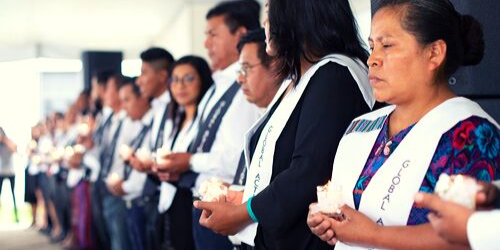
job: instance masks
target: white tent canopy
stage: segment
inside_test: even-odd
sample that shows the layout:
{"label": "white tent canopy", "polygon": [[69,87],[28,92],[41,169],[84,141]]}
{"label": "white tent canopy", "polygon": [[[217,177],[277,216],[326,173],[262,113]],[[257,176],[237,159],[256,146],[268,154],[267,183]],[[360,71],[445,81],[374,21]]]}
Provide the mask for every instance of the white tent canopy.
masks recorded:
{"label": "white tent canopy", "polygon": [[[0,57],[0,61],[9,61],[36,57],[69,58],[78,59],[84,50],[100,50],[123,51],[126,58],[136,58],[141,51],[150,46],[155,45],[165,47],[172,51],[175,56],[191,53],[205,55],[202,43],[206,11],[219,1],[213,0],[40,0],[0,0]],[[369,0],[350,0],[356,12],[369,13],[370,7]],[[365,30],[370,27],[361,27]]]}

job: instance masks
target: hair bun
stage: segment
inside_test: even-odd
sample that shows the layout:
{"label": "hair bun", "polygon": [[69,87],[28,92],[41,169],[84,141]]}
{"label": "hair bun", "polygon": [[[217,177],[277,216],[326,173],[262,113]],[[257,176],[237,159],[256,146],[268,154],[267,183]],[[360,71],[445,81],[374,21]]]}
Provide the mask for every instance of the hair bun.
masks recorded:
{"label": "hair bun", "polygon": [[484,55],[485,44],[484,39],[482,27],[480,23],[473,17],[469,15],[461,15],[460,29],[462,37],[463,47],[463,57],[462,64],[463,66],[476,65],[480,63]]}

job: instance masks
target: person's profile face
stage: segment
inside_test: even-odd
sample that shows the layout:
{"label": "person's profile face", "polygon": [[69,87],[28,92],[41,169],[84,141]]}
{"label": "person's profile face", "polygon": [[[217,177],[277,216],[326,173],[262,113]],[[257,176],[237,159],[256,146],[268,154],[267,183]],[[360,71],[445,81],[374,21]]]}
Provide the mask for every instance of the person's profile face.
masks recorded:
{"label": "person's profile face", "polygon": [[240,38],[240,33],[238,30],[232,34],[229,29],[224,20],[224,14],[219,16],[214,16],[207,20],[205,33],[206,37],[204,45],[207,50],[208,56],[210,60],[211,68],[215,71],[224,69],[236,61],[238,57],[237,44]]}
{"label": "person's profile face", "polygon": [[391,7],[386,7],[376,12],[372,20],[371,31],[369,42],[370,48],[372,52],[368,60],[370,83],[374,91],[375,99],[380,102],[386,102],[392,104],[401,104],[410,101],[420,95],[425,94],[429,81],[432,81],[433,75],[429,70],[428,53],[427,49],[418,42],[414,35],[404,29],[401,24],[401,12],[396,10]]}
{"label": "person's profile face", "polygon": [[269,14],[269,1],[266,1],[264,11],[264,20],[262,25],[263,25],[265,31],[266,41],[266,52],[267,54],[272,56],[275,55],[275,51],[274,51],[270,37],[270,33]]}
{"label": "person's profile face", "polygon": [[141,69],[141,74],[136,82],[140,89],[142,94],[148,97],[152,98],[158,95],[162,88],[162,85],[166,85],[166,78],[168,75],[165,70],[159,70],[154,67],[151,63],[146,62],[142,62]]}
{"label": "person's profile face", "polygon": [[273,89],[275,88],[273,73],[263,65],[258,55],[258,43],[248,43],[243,46],[240,55],[240,61],[241,69],[239,74],[238,81],[241,85],[241,88],[248,102],[252,103],[262,108],[268,107],[267,106],[274,95]]}

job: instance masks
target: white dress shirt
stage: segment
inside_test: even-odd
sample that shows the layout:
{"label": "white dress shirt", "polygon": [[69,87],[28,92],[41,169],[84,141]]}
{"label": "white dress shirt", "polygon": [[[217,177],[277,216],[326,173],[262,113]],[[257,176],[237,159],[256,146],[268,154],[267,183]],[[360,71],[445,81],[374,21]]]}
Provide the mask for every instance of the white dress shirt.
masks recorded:
{"label": "white dress shirt", "polygon": [[[202,183],[210,178],[215,177],[227,183],[232,183],[237,167],[240,155],[243,148],[243,142],[245,133],[257,120],[260,116],[259,108],[247,101],[242,91],[239,89],[230,106],[224,116],[218,130],[211,150],[207,153],[199,153],[192,155],[190,162],[192,171],[199,173],[192,193],[197,197],[197,191]],[[211,110],[231,85],[235,82],[237,75],[238,64],[236,62],[224,70],[215,72],[213,76],[215,83],[215,91],[212,97],[208,101],[211,92],[214,86],[209,89],[199,105],[198,111],[203,112],[202,116],[205,120]]]}
{"label": "white dress shirt", "polygon": [[[101,145],[97,144],[96,140],[95,142],[94,140],[94,147],[85,153],[82,160],[83,164],[91,170],[90,179],[91,182],[95,182],[97,180],[101,166],[100,165],[99,157],[101,150]],[[98,115],[98,123],[97,121],[98,127],[99,127],[103,126],[107,119],[112,115],[113,115],[113,110],[109,107],[103,107],[103,109],[100,115]]]}
{"label": "white dress shirt", "polygon": [[113,117],[110,132],[113,132],[108,134],[110,136],[109,141],[111,142],[120,122],[122,120],[122,126],[119,132],[117,139],[116,145],[114,149],[113,160],[109,173],[116,173],[121,178],[123,178],[124,169],[125,165],[119,154],[120,145],[124,144],[129,145],[142,128],[142,123],[139,121],[134,121],[127,117],[126,112],[122,110],[117,117]]}
{"label": "white dress shirt", "polygon": [[[197,120],[189,122],[184,128],[183,127],[177,136],[174,144],[173,140],[173,136],[165,136],[165,141],[164,145],[172,149],[171,152],[186,152],[189,146],[193,140],[197,133],[198,129],[197,125]],[[160,197],[158,207],[158,212],[163,213],[169,209],[174,199],[177,188],[173,185],[167,182],[162,182],[160,189]]]}
{"label": "white dress shirt", "polygon": [[[156,143],[156,139],[158,135],[158,133],[160,129],[160,124],[164,113],[167,106],[170,102],[170,95],[168,91],[163,92],[159,97],[154,99],[151,104],[152,104],[152,108],[154,113],[154,119],[149,138],[149,139],[146,140],[150,142],[149,148],[152,149]],[[167,136],[169,131],[165,130],[164,131],[164,136]]]}
{"label": "white dress shirt", "polygon": [[[132,169],[129,176],[127,180],[122,183],[122,188],[125,194],[122,198],[126,201],[131,201],[137,197],[141,196],[147,176],[147,174]],[[140,122],[140,128],[138,133],[136,133],[136,138],[143,126],[149,126],[154,116],[153,109],[150,109],[142,118]],[[141,145],[148,145],[145,143],[146,139],[151,130],[150,129],[145,136],[143,141]]]}
{"label": "white dress shirt", "polygon": [[467,233],[470,245],[473,250],[500,250],[500,210],[492,210],[494,211],[475,212],[469,219],[467,225]]}
{"label": "white dress shirt", "polygon": [[[67,130],[65,134],[57,144],[58,149],[59,148],[63,148],[66,146],[70,146],[71,143],[76,141],[79,131],[79,124],[75,123]],[[84,176],[85,172],[85,170],[81,169],[77,169],[69,168],[66,183],[67,186],[71,188],[77,185]],[[60,166],[67,168],[68,168],[68,166],[64,164]]]}

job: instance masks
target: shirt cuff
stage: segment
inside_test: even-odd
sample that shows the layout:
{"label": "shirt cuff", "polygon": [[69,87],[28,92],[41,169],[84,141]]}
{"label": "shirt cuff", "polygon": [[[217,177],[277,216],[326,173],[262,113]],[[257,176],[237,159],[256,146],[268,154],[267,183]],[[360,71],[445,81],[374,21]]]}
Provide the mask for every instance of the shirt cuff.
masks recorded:
{"label": "shirt cuff", "polygon": [[131,193],[133,189],[133,183],[130,182],[132,181],[124,181],[122,184],[122,188],[125,194],[126,195]]}
{"label": "shirt cuff", "polygon": [[500,250],[500,240],[498,240],[498,235],[500,235],[498,224],[500,221],[500,211],[496,211],[488,212],[476,212],[468,219],[467,228],[467,234],[470,245],[473,250]]}
{"label": "shirt cuff", "polygon": [[208,156],[210,156],[206,153],[197,153],[192,155],[190,159],[190,169],[195,172],[199,173],[201,172],[205,172],[206,170],[205,166],[209,164],[207,164]]}
{"label": "shirt cuff", "polygon": [[245,187],[246,186],[232,184],[231,186],[230,184],[229,190],[239,192],[243,192]]}

